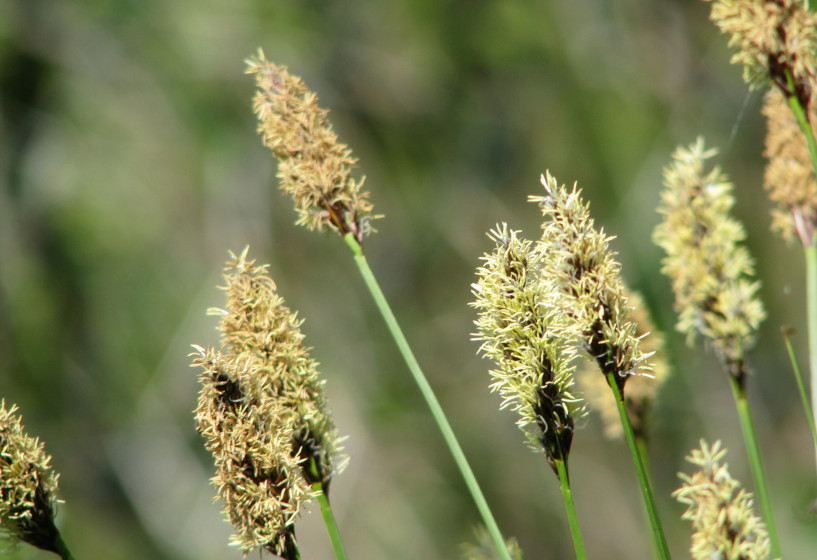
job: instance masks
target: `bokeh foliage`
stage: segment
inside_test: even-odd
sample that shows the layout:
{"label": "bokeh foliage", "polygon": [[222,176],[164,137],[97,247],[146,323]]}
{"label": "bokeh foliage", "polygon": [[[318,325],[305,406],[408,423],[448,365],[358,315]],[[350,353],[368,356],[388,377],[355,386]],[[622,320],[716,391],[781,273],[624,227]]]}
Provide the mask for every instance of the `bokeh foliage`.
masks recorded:
{"label": "bokeh foliage", "polygon": [[[439,436],[364,291],[342,242],[295,228],[295,213],[274,185],[274,162],[256,134],[251,108],[252,80],[244,74],[243,59],[262,46],[269,59],[287,65],[318,93],[340,137],[356,152],[377,212],[385,214],[365,249],[463,444],[506,535],[516,534],[527,558],[566,558],[571,548],[556,489],[541,460],[524,449],[511,414],[499,412],[489,389],[488,363],[476,357],[469,290],[480,255],[491,247],[484,233],[500,220],[535,237],[541,216],[525,196],[539,193],[538,176],[547,168],[566,182],[578,180],[598,222],[612,235],[629,284],[645,293],[676,363],[653,429],[656,488],[672,549],[683,555],[689,534],[670,495],[685,454],[702,437],[724,440],[735,477],[748,480],[729,388],[713,356],[687,350],[673,326],[669,282],[658,274],[660,253],[650,242],[664,165],[675,147],[702,135],[723,154],[719,162],[736,184],[737,213],[746,225],[769,317],[748,360],[755,373],[749,381],[783,540],[791,557],[816,546],[800,513],[813,489],[813,458],[778,330],[784,324],[804,329],[800,255],[768,233],[769,214],[762,187],[760,93],[748,94],[704,3],[674,1],[566,2],[415,0],[396,2],[311,1],[4,0],[0,10],[0,396],[20,406],[30,432],[43,438],[61,476],[60,522],[77,558],[137,559],[240,558],[226,549],[229,529],[220,518],[207,481],[212,469],[193,426],[197,376],[187,365],[191,342],[216,342],[215,324],[203,311],[220,302],[220,271],[228,251],[250,246],[305,322],[303,329],[319,360],[338,427],[349,439],[350,468],[333,486],[333,500],[350,554],[354,558],[453,558],[478,519]],[[590,558],[645,558],[649,548],[633,474],[623,443],[604,441],[598,417],[591,417],[574,437],[571,477]],[[316,513],[305,516],[298,528],[305,558],[329,558],[327,539]],[[47,557],[24,549],[18,557]]]}

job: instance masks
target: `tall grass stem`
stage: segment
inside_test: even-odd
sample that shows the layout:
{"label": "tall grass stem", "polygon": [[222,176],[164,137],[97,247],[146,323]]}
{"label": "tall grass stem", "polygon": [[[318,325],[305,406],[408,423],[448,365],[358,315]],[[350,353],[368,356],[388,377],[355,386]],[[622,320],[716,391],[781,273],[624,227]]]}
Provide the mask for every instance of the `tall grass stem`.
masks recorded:
{"label": "tall grass stem", "polygon": [[352,251],[360,273],[408,367],[425,400],[460,471],[466,485],[479,511],[499,555],[502,560],[512,560],[498,526],[461,447],[440,405],[394,315],[363,253],[360,245],[352,234],[345,234],[344,239]]}
{"label": "tall grass stem", "polygon": [[576,512],[569,480],[567,461],[563,459],[554,459],[560,483],[560,487],[565,507],[569,527],[577,560],[586,560],[586,554]]}
{"label": "tall grass stem", "polygon": [[809,397],[806,389],[801,370],[792,346],[788,333],[784,331],[783,334],[784,342],[786,346],[789,358],[792,365],[795,377],[806,417],[809,424],[814,447],[817,452],[817,426],[815,426],[815,421]]}
{"label": "tall grass stem", "polygon": [[[322,515],[332,546],[335,556],[337,560],[348,560],[347,556],[334,515],[329,502],[328,496],[325,491],[325,487],[323,483],[319,481],[312,484],[312,489],[316,492]],[[319,480],[319,472],[314,457],[310,457],[308,467],[314,478]]]}
{"label": "tall grass stem", "polygon": [[634,463],[639,484],[646,508],[653,536],[653,543],[658,549],[659,557],[663,560],[669,560],[671,557],[658,513],[650,480],[635,436],[634,431],[627,412],[622,393],[618,386],[614,373],[607,373],[608,383],[613,391],[623,428],[625,437]]}
{"label": "tall grass stem", "polygon": [[765,521],[771,544],[773,557],[782,558],[780,543],[774,519],[772,506],[765,474],[762,463],[757,439],[752,420],[745,389],[735,377],[729,376],[738,413],[749,460],[755,484],[756,495]]}

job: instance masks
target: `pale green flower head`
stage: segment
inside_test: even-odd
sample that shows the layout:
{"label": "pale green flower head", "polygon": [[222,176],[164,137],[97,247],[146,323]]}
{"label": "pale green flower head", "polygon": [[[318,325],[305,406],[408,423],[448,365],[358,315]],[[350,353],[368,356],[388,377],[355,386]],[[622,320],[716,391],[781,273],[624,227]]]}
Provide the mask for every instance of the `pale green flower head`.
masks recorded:
{"label": "pale green flower head", "polygon": [[368,192],[360,191],[364,181],[351,178],[351,172],[358,160],[347,146],[339,141],[328,119],[328,111],[319,106],[317,95],[309,90],[300,78],[289,73],[286,67],[273,64],[266,60],[263,52],[259,50],[258,55],[247,60],[247,73],[254,75],[257,89],[253,102],[253,109],[259,120],[258,131],[279,162],[277,173],[282,191],[293,197],[298,215],[297,223],[311,230],[334,231],[343,236],[350,232],[359,243],[372,229],[370,223],[374,218]]}
{"label": "pale green flower head", "polygon": [[681,518],[692,522],[693,532],[690,551],[694,560],[722,559],[727,560],[768,560],[770,556],[770,543],[765,525],[760,518],[754,515],[752,494],[742,489],[739,482],[730,476],[727,463],[721,463],[726,451],[718,440],[711,447],[702,439],[699,449],[693,450],[686,460],[700,469],[690,475],[678,473],[683,485],[673,493],[674,497],[688,508]]}
{"label": "pale green flower head", "polygon": [[43,443],[26,433],[15,405],[7,409],[4,400],[0,404],[0,534],[13,542],[23,542],[46,551],[57,552],[58,531],[54,523],[58,477],[51,467],[51,457],[45,452]]}
{"label": "pale green flower head", "polygon": [[538,204],[543,215],[542,235],[536,251],[543,255],[543,269],[558,296],[556,306],[563,319],[573,324],[582,347],[595,361],[605,376],[612,373],[621,389],[630,376],[647,371],[646,357],[639,348],[639,338],[636,332],[637,326],[630,318],[631,310],[620,275],[620,266],[609,246],[611,238],[595,226],[589,212],[589,206],[581,199],[581,191],[575,186],[570,191],[548,172],[540,178],[547,195],[528,197],[530,201]]}
{"label": "pale green flower head", "polygon": [[703,138],[686,148],[678,148],[673,155],[673,161],[664,171],[664,189],[658,211],[664,219],[655,229],[653,239],[668,255],[662,260],[662,272],[671,278],[676,310],[679,314],[677,329],[687,335],[689,343],[698,332],[707,339],[730,368],[741,363],[745,353],[753,344],[759,325],[766,315],[757,294],[760,284],[752,279],[754,263],[746,248],[740,244],[746,238],[743,226],[730,214],[734,203],[731,184],[717,166],[706,171],[706,160],[715,155],[716,151],[705,149]]}
{"label": "pale green flower head", "polygon": [[471,288],[476,299],[471,305],[478,310],[476,339],[482,342],[480,352],[495,362],[496,368],[490,371],[493,378],[491,390],[499,393],[502,398],[501,408],[510,407],[521,416],[517,423],[526,435],[533,450],[543,450],[553,467],[553,459],[566,460],[572,439],[574,420],[586,413],[582,401],[572,393],[574,367],[571,363],[575,355],[572,343],[574,335],[559,318],[558,310],[547,302],[552,299],[552,289],[542,274],[542,255],[533,249],[531,242],[519,238],[517,233],[503,224],[489,233],[489,237],[496,245],[494,251],[482,257],[483,265],[477,269],[478,280]]}

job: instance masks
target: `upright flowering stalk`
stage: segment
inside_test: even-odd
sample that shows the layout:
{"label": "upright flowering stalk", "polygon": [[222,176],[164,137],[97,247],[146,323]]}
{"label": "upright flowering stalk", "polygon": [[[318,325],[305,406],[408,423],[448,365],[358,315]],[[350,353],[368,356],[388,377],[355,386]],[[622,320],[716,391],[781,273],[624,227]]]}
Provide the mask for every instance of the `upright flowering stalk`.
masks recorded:
{"label": "upright flowering stalk", "polygon": [[739,482],[730,476],[727,464],[721,462],[726,453],[718,440],[710,447],[705,441],[701,440],[699,449],[693,450],[686,460],[700,469],[690,475],[679,473],[683,485],[672,494],[678,501],[688,507],[682,518],[692,522],[693,532],[690,551],[694,560],[710,560],[714,558],[745,560],[768,560],[770,556],[770,542],[763,521],[754,514],[752,508],[752,494],[742,489]]}
{"label": "upright flowering stalk", "polygon": [[686,334],[690,342],[698,335],[703,336],[715,350],[728,372],[761,506],[770,531],[775,554],[780,555],[770,500],[746,393],[747,370],[744,353],[752,346],[765,312],[757,294],[759,283],[752,279],[754,263],[746,248],[739,244],[746,237],[742,225],[729,214],[735,202],[731,194],[732,186],[718,167],[706,170],[706,163],[717,151],[705,149],[703,138],[699,139],[688,148],[679,148],[673,156],[673,161],[664,171],[665,188],[658,211],[665,217],[654,231],[654,241],[667,252],[661,269],[672,281],[676,309],[679,313],[678,330]]}
{"label": "upright flowering stalk", "polygon": [[7,408],[3,400],[0,404],[0,533],[13,543],[23,542],[43,550],[56,553],[66,560],[73,559],[55,524],[58,476],[50,467],[51,457],[45,452],[43,444],[26,433],[15,405]]}
{"label": "upright flowering stalk", "polygon": [[549,172],[540,179],[546,191],[546,196],[530,196],[529,200],[538,204],[544,217],[541,237],[537,249],[543,256],[543,274],[548,278],[556,297],[551,300],[562,320],[570,322],[577,333],[578,343],[597,364],[614,394],[627,441],[634,463],[650,521],[654,542],[659,549],[662,558],[669,558],[669,552],[658,515],[651,486],[624,403],[623,397],[626,380],[647,370],[646,357],[639,348],[639,338],[636,333],[637,325],[630,319],[630,311],[620,274],[620,267],[609,247],[609,237],[602,231],[596,229],[588,208],[575,184],[571,191],[559,184]]}
{"label": "upright flowering stalk", "polygon": [[472,305],[478,310],[476,339],[482,341],[481,352],[495,362],[496,368],[491,371],[494,380],[491,389],[501,395],[503,408],[509,406],[521,416],[517,423],[526,434],[532,449],[544,452],[548,462],[560,480],[577,557],[584,558],[585,554],[570,489],[567,463],[573,435],[574,421],[584,413],[583,403],[571,393],[574,367],[571,363],[575,354],[571,345],[573,334],[560,319],[556,306],[547,304],[553,293],[550,285],[542,275],[542,255],[533,250],[531,242],[521,239],[504,224],[489,233],[489,238],[496,243],[495,251],[483,257],[484,265],[477,270],[478,280],[472,287],[476,300]]}
{"label": "upright flowering stalk", "polygon": [[428,406],[475,502],[500,557],[504,560],[511,560],[502,536],[468,462],[440,405],[394,315],[363,253],[362,244],[364,237],[372,231],[371,220],[376,218],[367,193],[361,191],[362,182],[352,178],[351,172],[358,162],[347,146],[339,142],[328,120],[328,111],[320,107],[316,95],[308,90],[301,79],[289,73],[286,68],[268,62],[260,50],[258,55],[247,60],[247,73],[254,75],[257,89],[253,104],[258,120],[258,132],[278,160],[278,176],[282,190],[293,197],[298,215],[297,224],[306,226],[309,230],[334,231],[341,236],[352,252],[357,267]]}
{"label": "upright flowering stalk", "polygon": [[[815,134],[815,89],[817,85],[817,14],[807,0],[714,0],[710,16],[723,32],[730,35],[729,45],[736,49],[731,61],[744,64],[744,77],[752,87],[763,84],[772,84],[777,93],[769,93],[764,110],[769,124],[766,152],[769,162],[766,174],[766,184],[773,202],[779,205],[774,213],[773,226],[789,239],[794,232],[799,236],[805,252],[808,335],[811,376],[811,413],[817,404],[817,239],[817,208],[815,204],[814,174],[817,170],[817,138]],[[789,108],[790,116],[785,115],[784,103]],[[817,424],[812,432],[817,433]]]}
{"label": "upright flowering stalk", "polygon": [[[228,263],[226,277],[227,308],[210,311],[221,316],[222,350],[200,348],[193,365],[201,368],[202,388],[196,413],[198,428],[215,459],[216,471],[213,481],[224,504],[224,512],[237,530],[232,542],[246,552],[261,547],[290,560],[300,558],[294,532],[294,523],[302,504],[314,497],[319,499],[325,517],[329,514],[326,494],[331,478],[338,468],[339,438],[327,407],[323,381],[319,379],[316,362],[309,357],[300,328],[302,321],[286,307],[265,267],[248,260],[246,250]],[[337,554],[340,542],[333,519],[326,519]]]}

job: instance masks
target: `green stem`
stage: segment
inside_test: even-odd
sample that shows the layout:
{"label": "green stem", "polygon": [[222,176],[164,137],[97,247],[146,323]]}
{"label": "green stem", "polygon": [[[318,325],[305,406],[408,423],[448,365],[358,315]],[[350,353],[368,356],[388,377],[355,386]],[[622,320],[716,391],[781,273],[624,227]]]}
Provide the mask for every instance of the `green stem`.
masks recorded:
{"label": "green stem", "polygon": [[573,544],[577,560],[586,560],[586,555],[578,521],[569,480],[567,460],[558,459],[554,459],[560,483],[560,487],[564,503]]}
{"label": "green stem", "polygon": [[[637,448],[643,464],[649,486],[652,488],[653,486],[651,475],[651,468],[646,438],[637,434],[635,437]],[[650,532],[653,557],[657,557],[660,556],[660,545],[655,534],[653,531]]]}
{"label": "green stem", "polygon": [[765,474],[762,464],[758,443],[752,420],[745,389],[735,376],[729,375],[730,379],[749,460],[755,484],[756,493],[764,518],[771,543],[773,557],[778,558],[782,557],[781,551]]}
{"label": "green stem", "polygon": [[[811,426],[813,430],[817,429],[815,421],[813,408],[817,402],[817,247],[813,244],[805,247],[806,273],[807,330],[809,354],[811,398]],[[817,455],[817,447],[814,451]]]}
{"label": "green stem", "polygon": [[312,489],[316,492],[323,519],[328,532],[334,553],[337,560],[347,560],[347,556],[342,542],[337,524],[326,493],[317,468],[314,458],[310,457],[308,468],[312,474],[312,478],[317,481],[312,484]]}
{"label": "green stem", "polygon": [[71,553],[63,539],[60,533],[58,531],[55,544],[57,549],[56,552],[63,560],[76,560],[74,556]]}
{"label": "green stem", "polygon": [[512,560],[498,526],[479,486],[471,468],[441,407],[394,315],[365,257],[359,244],[351,233],[344,236],[344,239],[354,254],[354,259],[363,278],[382,316],[428,406],[457,465],[468,489],[482,517],[483,521],[502,560]]}
{"label": "green stem", "polygon": [[817,429],[814,416],[801,371],[792,346],[788,333],[784,330],[783,334],[784,342],[786,346],[789,358],[792,365],[801,399],[810,429],[815,450],[817,453]]}
{"label": "green stem", "polygon": [[660,559],[667,560],[671,558],[666,540],[656,506],[653,492],[643,459],[637,445],[632,425],[630,421],[622,395],[615,378],[616,373],[607,373],[607,379],[615,397],[626,440],[635,465],[637,476],[652,530],[653,540],[657,546]]}
{"label": "green stem", "polygon": [[790,71],[786,71],[786,78],[789,91],[786,96],[789,105],[794,114],[802,133],[805,137],[812,165],[816,173],[817,171],[817,140],[812,129],[806,109],[801,104],[796,94],[794,94],[797,90],[794,78]]}

